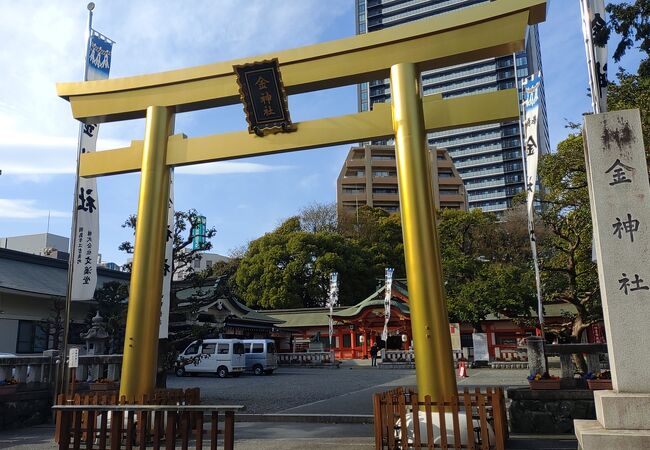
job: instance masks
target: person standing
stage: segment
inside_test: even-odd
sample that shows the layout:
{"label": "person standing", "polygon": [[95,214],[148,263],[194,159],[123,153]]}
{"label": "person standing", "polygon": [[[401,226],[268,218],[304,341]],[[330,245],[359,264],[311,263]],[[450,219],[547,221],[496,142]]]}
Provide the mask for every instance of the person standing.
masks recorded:
{"label": "person standing", "polygon": [[379,350],[376,341],[371,347],[370,351],[371,359],[371,365],[374,367],[378,366],[377,365],[377,358],[378,352]]}

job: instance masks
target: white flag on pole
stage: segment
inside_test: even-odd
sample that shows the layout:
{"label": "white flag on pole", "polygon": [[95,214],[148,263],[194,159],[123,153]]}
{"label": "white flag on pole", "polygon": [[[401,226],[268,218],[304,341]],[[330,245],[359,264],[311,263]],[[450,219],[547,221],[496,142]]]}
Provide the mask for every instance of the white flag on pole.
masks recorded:
{"label": "white flag on pole", "polygon": [[541,74],[537,74],[523,80],[524,110],[524,140],[526,167],[526,177],[527,205],[529,221],[533,221],[533,212],[534,198],[537,180],[537,171],[539,156],[538,120],[539,106],[539,96],[541,81]]}
{"label": "white flag on pole", "polygon": [[159,333],[159,339],[164,339],[168,337],[170,301],[173,266],[173,252],[174,240],[175,220],[174,197],[174,170],[170,168],[170,177],[168,210],[167,221],[165,257],[163,267],[163,283],[160,320]]}
{"label": "white flag on pole", "polygon": [[333,327],[333,308],[338,302],[338,273],[333,271],[330,275],[329,294],[327,302],[327,306],[329,307],[329,336],[330,350],[332,349]]}
{"label": "white flag on pole", "polygon": [[590,88],[592,99],[592,105],[594,113],[602,113],[607,112],[607,45],[599,46],[595,45],[594,38],[600,34],[606,29],[605,12],[605,4],[604,0],[580,0],[582,20],[582,25],[589,76]]}
{"label": "white flag on pole", "polygon": [[[71,300],[88,300],[93,298],[97,282],[97,272],[99,236],[99,205],[96,179],[79,177],[77,193],[75,191],[76,207],[74,212],[77,216],[76,227],[73,234],[70,258],[73,258],[73,266]],[[89,81],[105,79],[109,77],[113,41],[92,30],[89,38],[85,71],[85,80]],[[95,151],[99,125],[90,123],[81,123],[79,133],[78,156]]]}
{"label": "white flag on pole", "polygon": [[535,272],[538,309],[538,315],[541,326],[544,324],[540,274],[537,253],[534,223],[534,199],[537,182],[537,171],[539,159],[538,132],[538,121],[540,97],[539,97],[541,82],[541,73],[530,77],[522,81],[524,98],[524,141],[526,168],[527,207],[529,234],[534,265]]}
{"label": "white flag on pole", "polygon": [[393,268],[385,268],[385,291],[384,302],[385,312],[384,310],[385,321],[383,330],[382,335],[382,339],[385,343],[388,338],[388,324],[390,320],[391,310],[392,288],[392,278],[394,270]]}

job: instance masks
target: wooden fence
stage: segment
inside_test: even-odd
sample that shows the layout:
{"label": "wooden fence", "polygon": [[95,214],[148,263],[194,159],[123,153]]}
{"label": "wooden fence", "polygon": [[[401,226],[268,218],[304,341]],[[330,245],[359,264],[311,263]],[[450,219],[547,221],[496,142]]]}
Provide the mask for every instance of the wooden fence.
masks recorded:
{"label": "wooden fence", "polygon": [[414,390],[398,388],[387,392],[375,394],[373,398],[374,410],[375,446],[376,450],[389,449],[449,449],[504,450],[508,432],[503,388],[487,388],[484,392],[476,388],[473,392],[466,389],[450,401],[433,402],[429,395],[420,401]]}
{"label": "wooden fence", "polygon": [[303,352],[299,353],[278,353],[278,364],[283,366],[290,365],[322,365],[335,363],[332,359],[332,354],[329,352]]}
{"label": "wooden fence", "polygon": [[[59,450],[78,449],[118,450],[124,448],[130,450],[135,448],[159,450],[163,445],[165,449],[174,449],[179,447],[185,450],[192,444],[198,450],[204,447],[204,414],[209,414],[210,420],[208,438],[210,450],[218,449],[218,437],[223,436],[223,450],[234,450],[234,413],[244,406],[169,405],[57,405],[54,408],[59,418],[56,435]],[[224,429],[219,429],[219,413],[224,415]]]}
{"label": "wooden fence", "polygon": [[200,405],[200,388],[189,388],[187,389],[162,389],[156,390],[150,395],[143,395],[136,398],[128,398],[124,396],[120,397],[117,391],[113,390],[101,391],[86,391],[69,396],[65,394],[60,394],[57,399],[57,405],[64,405],[68,404],[81,405],[185,405]]}

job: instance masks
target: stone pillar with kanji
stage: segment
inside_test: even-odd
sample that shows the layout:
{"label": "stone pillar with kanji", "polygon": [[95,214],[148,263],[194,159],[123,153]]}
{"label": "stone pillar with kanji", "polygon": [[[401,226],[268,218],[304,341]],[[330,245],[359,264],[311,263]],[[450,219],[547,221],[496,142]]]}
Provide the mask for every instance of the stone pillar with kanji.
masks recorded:
{"label": "stone pillar with kanji", "polygon": [[626,110],[586,116],[584,129],[589,191],[601,296],[613,385],[613,391],[594,391],[597,417],[595,421],[575,420],[575,431],[583,450],[613,448],[650,448],[650,334],[647,327],[650,321],[650,187],[639,110]]}

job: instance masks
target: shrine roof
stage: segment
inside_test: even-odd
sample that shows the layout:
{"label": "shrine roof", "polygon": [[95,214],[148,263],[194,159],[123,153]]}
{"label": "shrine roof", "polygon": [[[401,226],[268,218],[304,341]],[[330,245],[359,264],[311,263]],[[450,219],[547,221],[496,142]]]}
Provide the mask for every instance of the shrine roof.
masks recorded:
{"label": "shrine roof", "polygon": [[[267,311],[264,312],[273,318],[285,321],[278,326],[282,327],[302,327],[311,326],[309,327],[325,326],[329,326],[329,308],[301,308],[299,309],[290,309]],[[333,310],[343,310],[347,307],[337,307]]]}
{"label": "shrine roof", "polygon": [[[368,297],[357,304],[337,312],[332,316],[337,317],[347,318],[356,316],[362,313],[366,308],[384,308],[384,294],[386,287],[384,285]],[[400,312],[406,316],[410,316],[410,311],[408,303],[396,297],[392,297],[391,305],[400,310]],[[400,286],[398,289],[406,292],[404,288]],[[395,283],[392,288],[398,288]]]}
{"label": "shrine roof", "polygon": [[[23,295],[65,297],[67,288],[68,261],[7,249],[0,249],[0,290],[18,293]],[[97,289],[107,283],[116,281],[129,284],[131,274],[99,267],[97,269],[98,278]]]}
{"label": "shrine roof", "polygon": [[[258,322],[264,322],[274,324],[281,324],[282,320],[252,309],[248,307],[236,299],[217,296],[215,284],[210,286],[190,287],[176,292],[175,296],[179,301],[188,300],[192,298],[199,300],[213,299],[214,300],[200,309],[207,311],[211,308],[216,306],[220,303],[228,309],[232,314],[238,318]],[[188,303],[188,309],[191,308],[189,301]]]}

